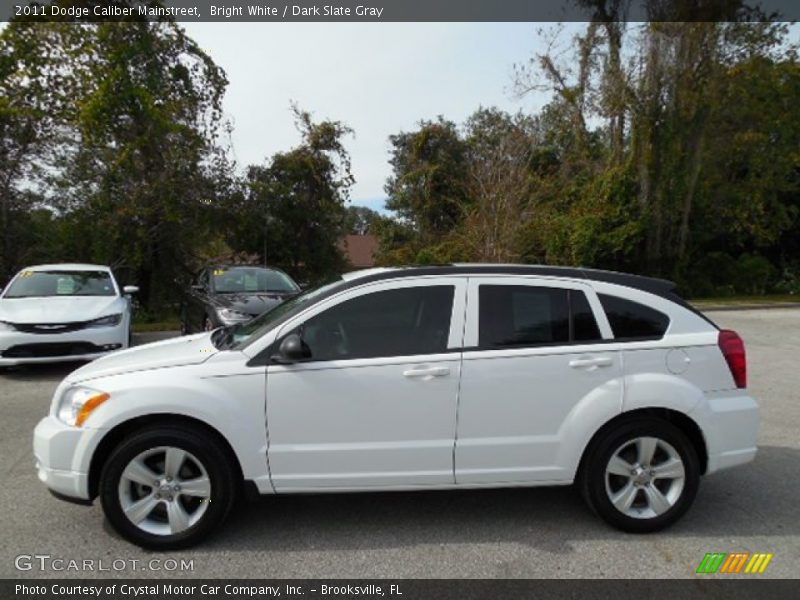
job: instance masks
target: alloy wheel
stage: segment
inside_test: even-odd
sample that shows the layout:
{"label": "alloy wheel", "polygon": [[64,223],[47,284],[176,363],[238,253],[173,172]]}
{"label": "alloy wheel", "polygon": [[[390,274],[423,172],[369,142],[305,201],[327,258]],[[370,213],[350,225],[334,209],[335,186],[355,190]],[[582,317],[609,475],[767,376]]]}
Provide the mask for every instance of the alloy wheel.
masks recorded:
{"label": "alloy wheel", "polygon": [[663,439],[652,437],[638,437],[624,443],[613,452],[606,467],[605,476],[606,492],[613,506],[626,516],[639,519],[649,519],[657,517],[669,511],[679,500],[683,491],[686,478],[686,468],[680,455],[674,447]]}
{"label": "alloy wheel", "polygon": [[124,514],[137,528],[154,535],[171,535],[183,532],[197,523],[208,509],[211,493],[211,482],[205,467],[192,453],[177,447],[166,446],[149,449],[140,453],[130,461],[121,474],[118,489],[119,502]]}

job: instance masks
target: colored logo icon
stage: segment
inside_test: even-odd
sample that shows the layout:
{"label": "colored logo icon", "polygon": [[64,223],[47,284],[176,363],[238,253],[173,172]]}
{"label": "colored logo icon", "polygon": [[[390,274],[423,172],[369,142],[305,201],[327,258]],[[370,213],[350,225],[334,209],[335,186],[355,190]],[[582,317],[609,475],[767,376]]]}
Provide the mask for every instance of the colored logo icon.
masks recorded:
{"label": "colored logo icon", "polygon": [[696,573],[701,574],[726,573],[727,574],[759,574],[764,572],[767,566],[773,557],[773,553],[755,553],[741,552],[739,553],[707,553],[698,566]]}

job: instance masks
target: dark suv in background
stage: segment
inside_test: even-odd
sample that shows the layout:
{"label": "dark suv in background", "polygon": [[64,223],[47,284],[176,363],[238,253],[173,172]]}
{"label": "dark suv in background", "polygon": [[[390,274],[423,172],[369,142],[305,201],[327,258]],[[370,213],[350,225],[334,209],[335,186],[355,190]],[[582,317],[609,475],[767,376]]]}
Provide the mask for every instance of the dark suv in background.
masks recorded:
{"label": "dark suv in background", "polygon": [[187,334],[246,322],[301,291],[300,287],[289,275],[278,269],[260,266],[238,265],[213,265],[202,269],[183,299],[181,313],[181,333]]}

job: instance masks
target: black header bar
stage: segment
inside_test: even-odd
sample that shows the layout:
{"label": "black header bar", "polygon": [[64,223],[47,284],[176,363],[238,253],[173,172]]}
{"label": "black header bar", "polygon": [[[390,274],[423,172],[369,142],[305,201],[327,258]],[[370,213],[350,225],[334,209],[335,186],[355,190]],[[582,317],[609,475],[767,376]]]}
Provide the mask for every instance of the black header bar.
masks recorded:
{"label": "black header bar", "polygon": [[[603,20],[636,22],[653,21],[792,21],[800,18],[800,3],[796,0],[629,0],[601,2],[593,0],[334,0],[329,2],[308,0],[67,0],[44,1],[5,0],[0,11],[0,20],[53,21],[79,21],[162,20],[220,22],[561,22],[580,22]],[[616,5],[623,7],[615,14],[607,7]]]}
{"label": "black header bar", "polygon": [[778,600],[798,598],[798,580],[762,580],[744,576],[734,579],[704,578],[699,576],[693,579],[669,580],[446,580],[439,579],[423,580],[393,579],[359,580],[336,579],[324,580],[268,580],[136,579],[76,579],[0,580],[0,597],[9,600],[89,600],[271,600],[278,598],[285,600],[341,600],[348,599],[369,600],[468,600],[508,598],[512,599],[535,598],[539,600],[554,598],[571,598],[583,600],[633,598],[661,599],[748,600],[763,598]]}

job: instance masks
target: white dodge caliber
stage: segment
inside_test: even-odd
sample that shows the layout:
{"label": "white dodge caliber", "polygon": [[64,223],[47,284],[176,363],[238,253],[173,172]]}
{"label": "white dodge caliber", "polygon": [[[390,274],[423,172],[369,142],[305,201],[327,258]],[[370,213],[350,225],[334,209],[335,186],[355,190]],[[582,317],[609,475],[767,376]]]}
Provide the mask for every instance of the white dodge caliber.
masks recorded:
{"label": "white dodge caliber", "polygon": [[15,275],[7,286],[0,293],[0,367],[31,363],[88,360],[129,346],[131,315],[130,295],[139,290],[134,286],[119,287],[109,267],[85,264],[57,264],[27,267]]}
{"label": "white dodge caliber", "polygon": [[265,494],[556,485],[577,484],[591,508],[614,527],[633,532],[654,532],[676,521],[692,505],[701,475],[749,462],[755,456],[759,407],[747,393],[744,345],[736,332],[721,330],[678,298],[667,281],[601,271],[537,266],[455,265],[451,266],[365,270],[297,296],[248,323],[119,352],[92,362],[69,375],[56,390],[50,413],[34,430],[34,448],[39,478],[59,497],[89,503],[98,496],[109,521],[124,537],[144,547],[167,549],[193,544],[221,524],[239,493],[250,490]]}

